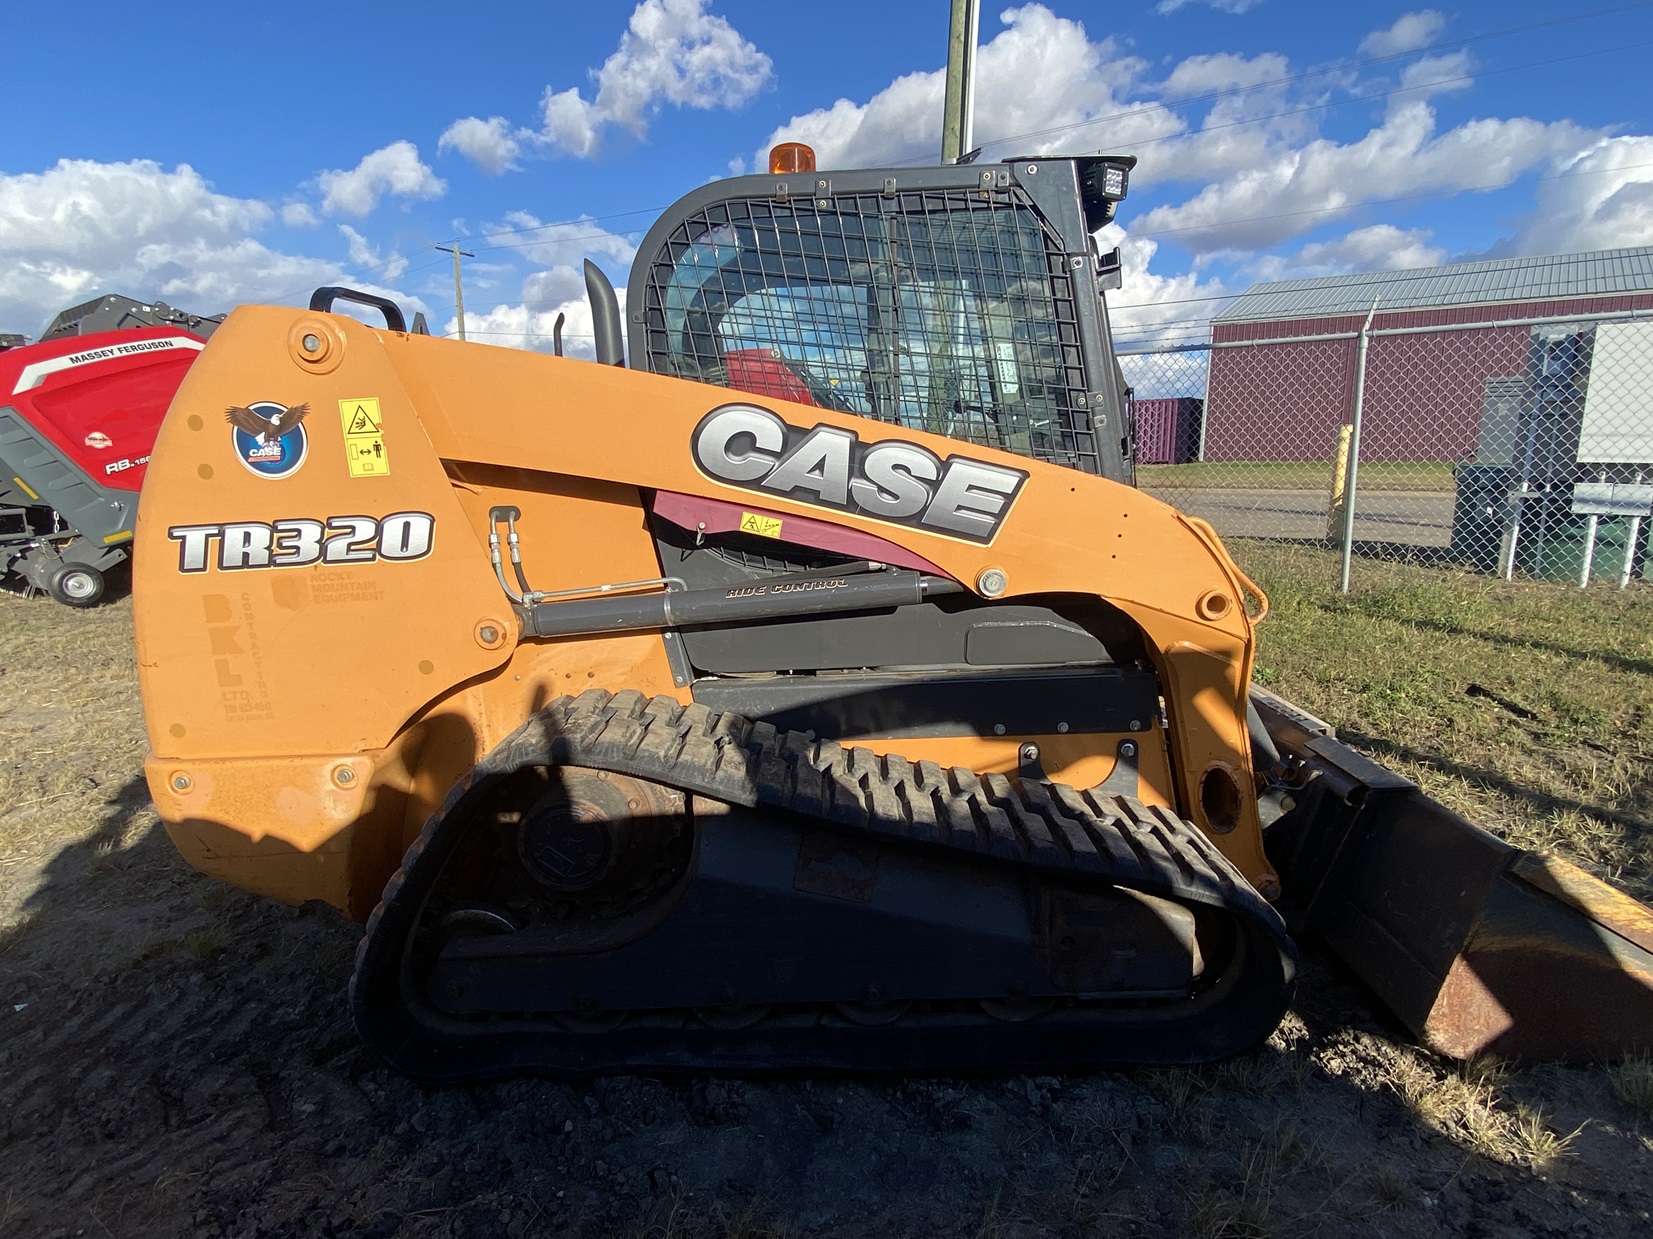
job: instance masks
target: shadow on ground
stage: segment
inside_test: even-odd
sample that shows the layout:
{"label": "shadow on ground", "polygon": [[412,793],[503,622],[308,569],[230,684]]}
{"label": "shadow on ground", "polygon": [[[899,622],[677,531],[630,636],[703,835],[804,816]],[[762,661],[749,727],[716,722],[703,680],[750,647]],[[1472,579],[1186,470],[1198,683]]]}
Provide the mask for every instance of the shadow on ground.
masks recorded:
{"label": "shadow on ground", "polygon": [[[1629,837],[1649,835],[1649,825],[1643,816],[1613,809],[1594,802],[1552,793],[1484,766],[1459,761],[1432,750],[1416,747],[1355,730],[1343,729],[1339,734],[1343,741],[1377,758],[1392,758],[1435,769],[1532,807],[1540,816],[1558,812],[1578,811],[1617,827]],[[1643,773],[1636,785],[1638,789],[1653,781],[1653,771]]]}
{"label": "shadow on ground", "polygon": [[1603,1118],[1617,1113],[1599,1073],[1560,1071],[1520,1084],[1568,1099],[1555,1124],[1585,1123],[1574,1157],[1541,1176],[1472,1151],[1402,1095],[1399,1079],[1451,1081],[1452,1074],[1397,1043],[1348,978],[1312,955],[1299,1008],[1267,1047],[1219,1067],[1083,1077],[897,1081],[527,1080],[429,1092],[385,1071],[357,1044],[343,996],[359,928],[323,906],[294,910],[223,888],[185,868],[152,820],[140,779],[121,787],[95,833],[53,857],[0,951],[0,1234],[156,1236],[885,1235],[1629,1235],[1645,1231],[1653,1161],[1640,1138]]}
{"label": "shadow on ground", "polygon": [[1527,637],[1515,637],[1477,627],[1418,617],[1387,615],[1386,619],[1421,632],[1467,637],[1501,647],[1544,651],[1571,659],[1596,661],[1623,672],[1642,675],[1653,675],[1653,662],[1621,655],[1609,650],[1587,650]]}

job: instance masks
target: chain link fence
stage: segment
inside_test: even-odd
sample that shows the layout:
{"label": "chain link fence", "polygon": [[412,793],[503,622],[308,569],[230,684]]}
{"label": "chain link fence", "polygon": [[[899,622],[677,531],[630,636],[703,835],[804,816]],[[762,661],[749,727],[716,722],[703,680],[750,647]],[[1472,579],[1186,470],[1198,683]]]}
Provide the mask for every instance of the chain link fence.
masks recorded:
{"label": "chain link fence", "polygon": [[1653,318],[1624,314],[1441,326],[1365,326],[1358,331],[1252,339],[1119,354],[1130,398],[1138,483],[1144,490],[1212,523],[1222,535],[1340,547],[1344,589],[1363,561],[1397,559],[1456,567],[1490,575],[1626,585],[1653,574],[1647,543],[1653,508]]}

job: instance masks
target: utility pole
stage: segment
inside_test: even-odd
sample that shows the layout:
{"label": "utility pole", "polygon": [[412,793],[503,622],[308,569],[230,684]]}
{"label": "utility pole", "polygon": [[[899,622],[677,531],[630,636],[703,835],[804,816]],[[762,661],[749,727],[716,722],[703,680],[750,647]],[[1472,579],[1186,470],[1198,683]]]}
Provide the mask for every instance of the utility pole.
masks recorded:
{"label": "utility pole", "polygon": [[974,75],[979,25],[979,0],[952,0],[946,78],[943,132],[942,164],[954,164],[973,149]]}
{"label": "utility pole", "polygon": [[474,253],[460,250],[457,242],[447,247],[440,246],[432,247],[441,252],[447,252],[452,254],[456,308],[458,327],[458,338],[465,342],[465,318],[463,302],[460,259],[462,255],[466,257],[475,257]]}

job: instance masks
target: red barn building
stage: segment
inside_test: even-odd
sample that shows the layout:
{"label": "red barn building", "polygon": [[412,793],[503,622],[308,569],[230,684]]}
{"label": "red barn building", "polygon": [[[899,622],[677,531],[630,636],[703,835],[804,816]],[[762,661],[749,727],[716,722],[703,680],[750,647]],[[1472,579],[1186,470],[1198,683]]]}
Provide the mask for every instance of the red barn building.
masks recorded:
{"label": "red barn building", "polygon": [[1497,403],[1502,382],[1518,380],[1526,368],[1535,321],[1653,309],[1653,246],[1257,284],[1213,320],[1202,458],[1209,461],[1325,461],[1332,457],[1339,427],[1352,419],[1360,328],[1376,303],[1366,363],[1362,441],[1363,459],[1396,461],[1460,461],[1474,458],[1484,414]]}

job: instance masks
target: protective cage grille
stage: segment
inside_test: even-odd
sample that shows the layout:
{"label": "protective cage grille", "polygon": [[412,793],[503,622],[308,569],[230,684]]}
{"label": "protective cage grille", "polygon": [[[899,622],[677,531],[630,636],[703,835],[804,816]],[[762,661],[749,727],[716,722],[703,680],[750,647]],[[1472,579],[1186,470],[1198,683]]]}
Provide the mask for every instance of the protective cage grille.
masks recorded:
{"label": "protective cage grille", "polygon": [[654,257],[645,284],[646,348],[650,370],[760,395],[827,407],[1097,473],[1100,466],[1083,407],[1087,386],[1072,276],[1059,240],[1020,190],[847,194],[818,199],[747,198],[717,203],[682,219]]}

